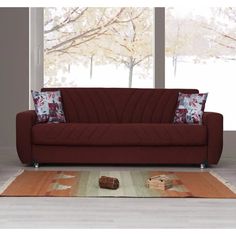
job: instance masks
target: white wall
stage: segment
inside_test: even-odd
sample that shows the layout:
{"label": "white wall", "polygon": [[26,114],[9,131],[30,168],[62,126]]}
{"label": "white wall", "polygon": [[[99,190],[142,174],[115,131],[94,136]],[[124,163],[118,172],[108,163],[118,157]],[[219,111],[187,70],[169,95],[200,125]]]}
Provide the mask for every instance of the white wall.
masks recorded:
{"label": "white wall", "polygon": [[27,110],[29,105],[28,97],[29,81],[29,34],[29,27],[28,8],[0,8],[0,80],[0,148],[10,148],[15,147],[15,115],[20,111]]}
{"label": "white wall", "polygon": [[236,131],[224,131],[224,142],[223,153],[222,155],[226,157],[235,157],[236,159]]}

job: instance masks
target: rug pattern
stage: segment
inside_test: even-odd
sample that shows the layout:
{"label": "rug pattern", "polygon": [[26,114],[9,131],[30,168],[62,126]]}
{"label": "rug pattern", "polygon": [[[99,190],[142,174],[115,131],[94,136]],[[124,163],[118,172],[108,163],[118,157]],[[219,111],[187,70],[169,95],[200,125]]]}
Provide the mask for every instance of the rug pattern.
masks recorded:
{"label": "rug pattern", "polygon": [[[236,192],[214,175],[209,172],[179,172],[157,171],[42,171],[24,171],[15,178],[6,188],[2,190],[0,196],[21,196],[48,197],[52,196],[57,197],[145,197],[175,197],[179,198],[184,197],[209,198],[236,198]],[[171,178],[173,183],[173,187],[167,190],[148,189],[145,185],[146,180],[151,177],[159,174],[164,174]],[[120,182],[120,187],[116,190],[101,189],[98,184],[98,180],[101,175],[116,177]]]}

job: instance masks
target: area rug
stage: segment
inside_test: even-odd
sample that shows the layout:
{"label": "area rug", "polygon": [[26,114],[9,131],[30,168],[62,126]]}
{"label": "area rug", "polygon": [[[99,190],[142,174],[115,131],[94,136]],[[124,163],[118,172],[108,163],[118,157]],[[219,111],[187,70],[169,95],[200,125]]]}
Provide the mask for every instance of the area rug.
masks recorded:
{"label": "area rug", "polygon": [[[0,196],[3,197],[11,196],[18,197],[80,197],[128,197],[141,198],[156,197],[195,198],[236,198],[236,188],[228,183],[219,176],[213,172],[180,172],[158,171],[43,171],[37,170],[39,171],[23,171],[10,179],[0,190]],[[166,190],[149,189],[145,184],[147,179],[153,176],[165,174],[167,177],[171,179],[173,186]],[[119,178],[120,187],[116,190],[103,189],[99,188],[98,180],[100,176],[107,176]]]}

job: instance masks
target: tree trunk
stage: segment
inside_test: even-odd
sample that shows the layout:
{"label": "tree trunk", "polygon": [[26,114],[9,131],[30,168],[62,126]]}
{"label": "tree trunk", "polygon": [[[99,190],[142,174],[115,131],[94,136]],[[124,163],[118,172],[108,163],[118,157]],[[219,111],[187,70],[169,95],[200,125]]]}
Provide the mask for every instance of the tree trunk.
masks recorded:
{"label": "tree trunk", "polygon": [[174,77],[176,77],[177,69],[177,65],[178,59],[177,55],[174,55],[173,57],[173,61],[174,73]]}
{"label": "tree trunk", "polygon": [[131,56],[129,66],[129,88],[132,88],[132,84],[133,74],[133,70],[134,66],[133,62],[133,58]]}
{"label": "tree trunk", "polygon": [[132,81],[133,77],[132,79],[133,75],[133,70],[134,66],[132,65],[130,65],[129,70],[129,88],[132,88]]}
{"label": "tree trunk", "polygon": [[93,59],[94,55],[93,54],[90,58],[90,79],[92,79],[93,73]]}

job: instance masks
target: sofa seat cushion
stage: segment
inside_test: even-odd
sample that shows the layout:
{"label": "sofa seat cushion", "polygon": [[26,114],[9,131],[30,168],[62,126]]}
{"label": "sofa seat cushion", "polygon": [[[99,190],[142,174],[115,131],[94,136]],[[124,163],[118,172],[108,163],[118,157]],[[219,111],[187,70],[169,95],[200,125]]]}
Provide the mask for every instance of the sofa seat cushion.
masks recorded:
{"label": "sofa seat cushion", "polygon": [[131,124],[99,124],[77,123],[60,123],[58,124],[38,124],[32,127],[32,134],[33,144],[42,145],[55,145],[78,146],[156,146],[165,146],[172,145],[176,146],[183,145],[207,145],[207,131],[206,126],[202,125],[171,124],[145,124],[141,123]]}

